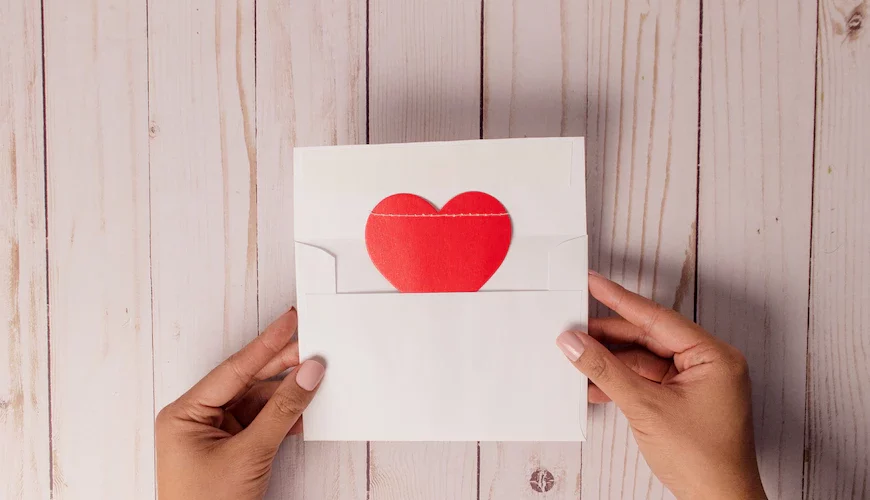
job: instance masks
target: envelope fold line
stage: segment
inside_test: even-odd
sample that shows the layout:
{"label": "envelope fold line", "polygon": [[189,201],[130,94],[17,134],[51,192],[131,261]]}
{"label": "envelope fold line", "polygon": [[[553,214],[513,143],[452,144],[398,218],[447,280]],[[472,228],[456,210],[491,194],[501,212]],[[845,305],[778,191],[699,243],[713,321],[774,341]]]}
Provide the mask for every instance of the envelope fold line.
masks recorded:
{"label": "envelope fold line", "polygon": [[297,267],[296,272],[298,290],[305,290],[307,294],[335,294],[337,289],[336,272],[336,257],[324,249],[296,241],[295,246]]}
{"label": "envelope fold line", "polygon": [[555,291],[587,290],[588,282],[588,237],[583,235],[562,242],[549,251],[548,258],[548,290]]}

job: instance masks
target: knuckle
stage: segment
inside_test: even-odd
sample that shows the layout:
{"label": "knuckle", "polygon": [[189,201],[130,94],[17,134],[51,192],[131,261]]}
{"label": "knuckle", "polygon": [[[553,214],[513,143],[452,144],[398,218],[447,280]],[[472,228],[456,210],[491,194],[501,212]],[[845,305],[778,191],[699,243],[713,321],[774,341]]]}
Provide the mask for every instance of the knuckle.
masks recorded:
{"label": "knuckle", "polygon": [[749,366],[746,357],[737,349],[732,347],[729,359],[729,363],[730,373],[737,378],[744,378],[749,376]]}
{"label": "knuckle", "polygon": [[261,343],[273,356],[278,354],[284,346],[273,342],[267,338],[269,336],[260,336],[255,340]]}
{"label": "knuckle", "polygon": [[282,359],[284,366],[295,366],[299,364],[299,353],[298,349],[291,349],[284,352]]}
{"label": "knuckle", "polygon": [[240,353],[233,353],[227,361],[227,365],[229,370],[237,380],[249,388],[252,384],[252,379],[253,375],[246,372],[243,368],[243,363]]}
{"label": "knuckle", "polygon": [[158,434],[163,434],[168,431],[172,426],[172,422],[179,412],[177,402],[174,402],[167,405],[159,411],[155,419],[155,432]]}
{"label": "knuckle", "polygon": [[614,289],[613,304],[610,308],[615,311],[619,311],[623,303],[629,292],[625,288],[620,285],[616,284],[615,291]]}
{"label": "knuckle", "polygon": [[665,310],[663,306],[657,304],[650,312],[643,325],[642,328],[643,333],[647,336],[652,332],[656,325],[660,321],[661,317]]}
{"label": "knuckle", "polygon": [[685,322],[685,318],[674,310],[655,302],[654,305],[641,328],[641,340],[647,342],[652,339],[651,333],[665,321],[670,323],[677,322]]}
{"label": "knuckle", "polygon": [[590,356],[585,362],[585,368],[588,377],[594,381],[604,381],[608,379],[609,375],[609,368],[607,362],[600,356]]}
{"label": "knuckle", "polygon": [[703,353],[701,361],[706,362],[713,362],[720,376],[726,379],[738,382],[749,379],[749,365],[745,357],[741,351],[727,343],[722,342],[709,346]]}
{"label": "knuckle", "polygon": [[170,404],[161,409],[158,413],[155,420],[155,424],[158,429],[165,426],[169,419],[170,419],[170,415],[172,411],[171,408],[172,405]]}
{"label": "knuckle", "polygon": [[712,363],[716,366],[721,366],[720,362],[723,357],[722,351],[717,342],[703,342],[689,349],[682,354],[685,358],[685,362],[689,367],[705,364]]}
{"label": "knuckle", "polygon": [[299,415],[307,407],[308,401],[307,397],[295,391],[288,391],[284,392],[276,392],[273,396],[273,400],[276,411],[279,416],[283,417]]}

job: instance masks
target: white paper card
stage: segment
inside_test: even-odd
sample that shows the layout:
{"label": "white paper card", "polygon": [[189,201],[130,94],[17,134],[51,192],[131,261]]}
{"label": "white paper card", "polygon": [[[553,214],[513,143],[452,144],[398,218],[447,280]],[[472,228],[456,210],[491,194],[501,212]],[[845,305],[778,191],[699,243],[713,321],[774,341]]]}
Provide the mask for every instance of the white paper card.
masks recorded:
{"label": "white paper card", "polygon": [[[566,328],[586,328],[588,318],[584,143],[578,138],[488,140],[392,145],[297,148],[294,153],[295,236],[301,358],[320,356],[327,362],[327,372],[316,398],[305,412],[305,440],[333,441],[579,441],[585,439],[587,381],[562,356],[553,340]],[[471,293],[399,293],[377,270],[366,252],[365,227],[370,212],[383,199],[396,193],[414,193],[439,208],[457,194],[481,190],[498,199],[510,214],[513,238],[504,262],[480,291]]]}

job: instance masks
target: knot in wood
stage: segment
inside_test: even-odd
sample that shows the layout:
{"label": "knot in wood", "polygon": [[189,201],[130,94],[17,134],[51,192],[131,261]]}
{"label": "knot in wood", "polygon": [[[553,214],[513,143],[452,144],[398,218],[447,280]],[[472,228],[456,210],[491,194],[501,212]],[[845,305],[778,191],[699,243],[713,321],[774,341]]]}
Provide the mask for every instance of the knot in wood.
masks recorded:
{"label": "knot in wood", "polygon": [[531,473],[529,481],[530,487],[535,491],[541,493],[547,492],[553,488],[555,481],[554,475],[549,471],[545,469],[537,469]]}
{"label": "knot in wood", "polygon": [[847,34],[849,38],[854,40],[860,33],[863,27],[863,20],[865,13],[864,5],[863,4],[855,8],[849,17],[846,24],[847,28]]}

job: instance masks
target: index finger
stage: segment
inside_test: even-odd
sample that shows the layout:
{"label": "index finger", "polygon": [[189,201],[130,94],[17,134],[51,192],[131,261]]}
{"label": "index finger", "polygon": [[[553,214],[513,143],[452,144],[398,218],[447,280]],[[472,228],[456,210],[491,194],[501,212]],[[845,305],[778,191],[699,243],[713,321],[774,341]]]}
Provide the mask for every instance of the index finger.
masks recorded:
{"label": "index finger", "polygon": [[597,300],[640,329],[642,334],[646,335],[662,346],[677,353],[683,352],[705,341],[714,339],[711,335],[675,311],[664,307],[651,300],[629,291],[618,284],[590,271],[589,276],[589,291]]}
{"label": "index finger", "polygon": [[296,330],[298,318],[295,309],[291,309],[267,327],[265,331],[239,351],[234,354],[215,368],[189,390],[185,396],[194,402],[208,407],[220,407],[231,401],[236,395],[250,386],[258,372],[265,367],[270,360],[274,358],[291,339]]}

